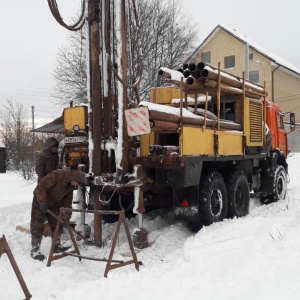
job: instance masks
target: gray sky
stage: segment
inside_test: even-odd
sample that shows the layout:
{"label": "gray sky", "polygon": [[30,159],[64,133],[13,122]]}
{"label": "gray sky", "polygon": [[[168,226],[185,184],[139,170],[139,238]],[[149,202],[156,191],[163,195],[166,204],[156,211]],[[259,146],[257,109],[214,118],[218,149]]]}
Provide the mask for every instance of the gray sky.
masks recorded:
{"label": "gray sky", "polygon": [[[1,1],[0,8],[0,23],[1,27],[0,34],[1,45],[0,66],[0,108],[2,111],[2,105],[6,103],[6,98],[23,102],[27,109],[29,117],[31,117],[31,106],[35,107],[36,122],[41,118],[45,118],[50,121],[62,114],[62,108],[55,106],[50,95],[54,82],[52,75],[53,68],[55,64],[56,55],[58,47],[64,43],[68,34],[68,30],[59,25],[52,15],[48,6],[47,0],[20,0],[12,1]],[[67,20],[78,10],[81,0],[57,0],[63,19]]]}
{"label": "gray sky", "polygon": [[219,24],[228,26],[249,37],[258,44],[270,52],[274,53],[295,66],[300,70],[300,41],[299,37],[300,31],[300,20],[299,16],[300,2],[289,0],[284,1],[276,0],[253,0],[249,1],[233,0],[214,0],[210,1],[196,0],[183,0],[183,8],[188,11],[192,20],[197,20],[199,27],[200,42]]}
{"label": "gray sky", "polygon": [[[47,117],[49,121],[61,115],[63,108],[56,107],[51,100],[50,93],[54,83],[52,73],[56,58],[57,48],[65,42],[68,31],[57,23],[51,14],[46,0],[18,0],[14,1],[1,1],[0,8],[0,23],[1,27],[0,34],[1,41],[0,70],[0,109],[2,109],[1,105],[5,104],[7,98],[23,102],[28,109],[28,115],[31,116],[31,106],[35,106],[36,118]],[[219,23],[233,28],[249,37],[261,46],[292,64],[300,70],[300,41],[299,37],[300,25],[299,12],[300,5],[297,1],[261,0],[244,1],[238,0],[216,0],[212,1],[194,0],[183,0],[182,10],[190,16],[191,22],[197,21],[199,30],[199,44]],[[80,5],[81,0],[56,0],[65,21],[75,13]]]}

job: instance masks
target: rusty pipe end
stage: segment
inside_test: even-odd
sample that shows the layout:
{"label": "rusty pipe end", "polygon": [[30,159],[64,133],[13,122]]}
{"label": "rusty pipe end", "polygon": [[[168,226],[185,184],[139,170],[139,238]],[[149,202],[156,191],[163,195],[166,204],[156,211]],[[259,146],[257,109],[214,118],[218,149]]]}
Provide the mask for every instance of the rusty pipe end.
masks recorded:
{"label": "rusty pipe end", "polygon": [[196,64],[195,63],[191,63],[188,65],[188,69],[192,72],[196,70]]}
{"label": "rusty pipe end", "polygon": [[192,73],[188,70],[186,70],[183,72],[183,76],[186,78],[190,76],[191,74]]}
{"label": "rusty pipe end", "polygon": [[204,69],[205,65],[205,63],[203,62],[199,62],[197,65],[197,69],[200,71]]}
{"label": "rusty pipe end", "polygon": [[186,63],[185,62],[182,66],[183,71],[184,70],[188,69],[188,64]]}
{"label": "rusty pipe end", "polygon": [[186,82],[188,85],[192,85],[194,82],[194,78],[190,76],[190,78],[189,76],[186,80]]}
{"label": "rusty pipe end", "polygon": [[206,69],[202,69],[200,73],[201,73],[201,77],[202,77],[206,78],[208,75],[209,71]]}

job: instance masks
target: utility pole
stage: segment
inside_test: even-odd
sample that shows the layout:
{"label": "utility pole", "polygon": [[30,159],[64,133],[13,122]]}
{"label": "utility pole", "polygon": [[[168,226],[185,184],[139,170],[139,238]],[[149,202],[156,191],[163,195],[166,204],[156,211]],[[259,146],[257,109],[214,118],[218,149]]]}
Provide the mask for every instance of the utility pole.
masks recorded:
{"label": "utility pole", "polygon": [[[122,62],[123,80],[126,84],[127,80],[127,60],[126,43],[127,45],[126,36],[126,29],[125,31],[126,25],[126,17],[125,0],[121,0],[121,18],[122,34],[121,32],[122,40]],[[122,120],[123,122],[122,126],[123,130],[123,135],[122,139],[123,143],[122,162],[123,171],[124,173],[128,173],[129,169],[128,154],[129,149],[127,135],[127,127],[126,125],[124,113],[123,114]],[[128,105],[127,93],[127,89],[126,85],[124,85],[123,90],[123,113],[125,108],[126,110]]]}
{"label": "utility pole", "polygon": [[249,44],[247,43],[246,42],[245,58],[245,79],[249,80]]}
{"label": "utility pole", "polygon": [[35,160],[35,137],[34,128],[35,130],[34,120],[35,116],[34,118],[34,106],[31,107],[32,111],[32,147],[33,159]]}
{"label": "utility pole", "polygon": [[[100,0],[89,0],[88,5],[88,21],[90,49],[90,89],[91,97],[92,119],[93,136],[92,137],[94,147],[93,152],[93,170],[94,176],[102,176],[102,152],[101,148],[102,136],[102,106],[101,83],[101,77],[99,61],[100,49],[99,27],[100,17]],[[97,247],[102,245],[102,216],[99,214],[94,214],[94,243]],[[100,193],[97,189],[94,193],[94,210],[101,210]]]}

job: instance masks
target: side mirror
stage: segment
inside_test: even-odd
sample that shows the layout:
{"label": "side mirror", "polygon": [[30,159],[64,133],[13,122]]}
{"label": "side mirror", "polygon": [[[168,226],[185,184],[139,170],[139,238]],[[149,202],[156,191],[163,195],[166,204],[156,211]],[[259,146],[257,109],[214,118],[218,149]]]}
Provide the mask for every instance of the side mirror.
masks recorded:
{"label": "side mirror", "polygon": [[295,113],[290,113],[290,129],[291,131],[295,131]]}

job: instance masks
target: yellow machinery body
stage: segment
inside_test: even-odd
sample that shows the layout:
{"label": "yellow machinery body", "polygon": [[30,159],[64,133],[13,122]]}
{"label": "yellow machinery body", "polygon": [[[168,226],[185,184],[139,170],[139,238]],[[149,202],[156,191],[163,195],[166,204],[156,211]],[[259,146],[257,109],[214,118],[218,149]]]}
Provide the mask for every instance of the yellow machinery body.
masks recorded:
{"label": "yellow machinery body", "polygon": [[[226,156],[245,155],[244,147],[263,146],[264,142],[264,108],[262,100],[251,99],[246,97],[242,100],[242,96],[237,102],[237,111],[239,111],[237,118],[242,124],[241,130],[233,130],[223,129],[221,125],[219,129],[206,126],[187,125],[182,121],[177,132],[172,134],[178,134],[178,144],[180,156],[190,155],[194,156],[216,156],[214,155]],[[172,103],[172,99],[180,98],[180,88],[168,87],[163,88],[152,88],[150,94],[150,102],[165,105],[173,106],[177,104]],[[166,135],[171,133],[165,132],[161,133],[152,131],[149,135],[143,135],[140,137],[141,143],[141,156],[148,157],[150,146],[154,144],[160,144],[160,140],[159,136],[162,134]],[[188,103],[190,106],[194,103]]]}
{"label": "yellow machinery body", "polygon": [[79,126],[79,130],[86,130],[87,122],[88,124],[87,111],[87,107],[85,106],[75,106],[77,107],[73,107],[65,108],[64,111],[63,115],[64,119],[64,127],[66,132],[72,132],[73,130],[74,125],[78,125]]}

